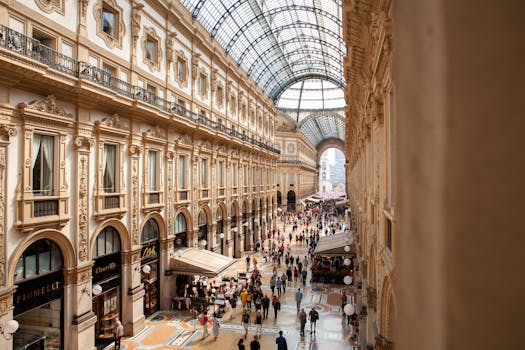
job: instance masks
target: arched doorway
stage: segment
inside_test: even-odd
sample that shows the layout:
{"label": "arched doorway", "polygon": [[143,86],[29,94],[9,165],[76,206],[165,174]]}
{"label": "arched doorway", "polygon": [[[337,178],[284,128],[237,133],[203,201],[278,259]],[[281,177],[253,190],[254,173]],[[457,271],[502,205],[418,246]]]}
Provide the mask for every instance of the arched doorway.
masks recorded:
{"label": "arched doorway", "polygon": [[34,344],[35,349],[63,348],[64,311],[63,272],[63,255],[57,244],[48,239],[41,239],[31,244],[22,254],[16,264],[14,276],[14,283],[17,288],[13,298],[13,315],[15,320],[19,322],[19,329],[13,336],[14,349],[23,348],[28,344]]}
{"label": "arched doorway", "polygon": [[282,196],[280,191],[277,191],[277,204],[280,208],[282,204]]}
{"label": "arched doorway", "polygon": [[238,254],[237,255],[238,242],[239,232],[238,234],[237,219],[238,207],[236,203],[237,202],[233,202],[231,206],[231,212],[230,225],[232,234],[233,244],[233,255],[235,258]]}
{"label": "arched doorway", "polygon": [[175,237],[174,242],[174,248],[175,250],[186,247],[188,246],[188,242],[187,235],[188,237],[186,219],[183,213],[179,213],[176,218],[174,225],[174,233]]}
{"label": "arched doorway", "polygon": [[141,252],[141,279],[144,285],[145,292],[144,299],[144,315],[149,316],[150,315],[159,309],[159,293],[160,289],[158,276],[159,266],[159,254],[160,250],[159,241],[159,228],[156,220],[150,218],[144,225],[141,236],[141,243],[142,247]]}
{"label": "arched doorway", "polygon": [[210,246],[210,241],[209,243],[207,239],[208,237],[208,226],[207,217],[206,213],[204,209],[201,209],[198,216],[198,243],[199,247],[206,249]]}
{"label": "arched doorway", "polygon": [[95,325],[95,345],[99,348],[104,348],[113,341],[113,329],[117,318],[120,318],[121,312],[121,243],[118,231],[113,226],[106,226],[98,235],[93,250],[93,254],[94,264],[92,268],[93,281],[93,289],[98,289],[100,293],[93,293],[92,304],[92,309],[97,317],[97,321]]}
{"label": "arched doorway", "polygon": [[220,205],[217,209],[216,214],[216,246],[218,247],[217,252],[223,255],[224,249],[223,250],[224,231],[223,211]]}
{"label": "arched doorway", "polygon": [[294,191],[290,190],[287,194],[287,210],[288,212],[292,212],[295,211],[296,207],[296,196]]}

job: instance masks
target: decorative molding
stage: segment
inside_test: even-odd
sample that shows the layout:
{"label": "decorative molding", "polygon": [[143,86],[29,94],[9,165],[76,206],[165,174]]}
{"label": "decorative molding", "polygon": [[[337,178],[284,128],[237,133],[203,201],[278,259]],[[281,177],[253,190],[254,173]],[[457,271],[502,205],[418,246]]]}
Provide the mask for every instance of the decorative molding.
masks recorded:
{"label": "decorative molding", "polygon": [[141,25],[142,14],[142,10],[144,7],[144,5],[136,1],[133,1],[132,9],[131,24],[132,49],[134,54],[136,53],[137,43],[139,36]]}
{"label": "decorative molding", "polygon": [[89,150],[89,149],[95,145],[95,139],[93,138],[88,137],[84,136],[76,136],[73,141],[73,142],[77,149],[84,148]]}
{"label": "decorative molding", "polygon": [[9,137],[13,137],[17,135],[19,133],[14,125],[2,124],[0,124],[0,133],[6,134],[4,135],[8,137],[6,138],[9,139]]}
{"label": "decorative molding", "polygon": [[107,127],[120,129],[128,131],[129,127],[121,121],[119,115],[115,113],[112,116],[103,118],[104,119],[94,122],[98,126],[105,126]]}
{"label": "decorative molding", "polygon": [[[6,234],[6,216],[5,218],[6,210],[6,147],[0,146],[0,286],[5,285],[6,283],[5,276],[6,256],[5,258]],[[1,315],[1,309],[0,312]]]}
{"label": "decorative molding", "polygon": [[13,308],[13,299],[14,289],[12,288],[8,288],[0,287],[3,290],[0,290],[0,317],[5,315],[9,313]]}
{"label": "decorative molding", "polygon": [[62,15],[65,15],[65,1],[67,0],[35,0],[35,2],[40,9],[44,12],[49,14],[53,12],[56,12]]}
{"label": "decorative molding", "polygon": [[167,32],[166,43],[166,58],[168,65],[168,70],[169,68],[169,64],[173,61],[175,56],[174,57],[175,51],[174,52],[175,42],[175,38],[177,37],[177,33],[175,32]]}
{"label": "decorative molding", "polygon": [[137,245],[140,244],[139,235],[138,221],[139,209],[139,177],[138,173],[139,161],[137,157],[133,157],[131,160],[131,199],[130,197],[131,205],[131,233],[133,245]]}
{"label": "decorative molding", "polygon": [[193,53],[192,60],[192,73],[191,78],[192,76],[192,81],[194,84],[196,80],[199,72],[199,66],[201,54],[199,53]]}
{"label": "decorative molding", "polygon": [[88,207],[88,184],[89,162],[89,153],[80,153],[78,157],[79,161],[79,182],[78,203],[79,221],[78,219],[79,259],[81,262],[86,261],[88,257],[88,226],[89,222]]}
{"label": "decorative molding", "polygon": [[[148,66],[151,71],[160,71],[161,62],[162,60],[162,52],[160,38],[157,34],[154,28],[148,27],[144,27],[143,32],[143,37],[141,43],[144,64]],[[150,58],[147,57],[147,43],[149,37],[155,44],[154,53],[154,57]]]}
{"label": "decorative molding", "polygon": [[23,103],[19,104],[19,108],[22,107],[27,110],[34,110],[47,113],[69,118],[71,118],[74,116],[71,114],[66,112],[64,108],[56,103],[56,99],[54,95],[49,95],[43,99],[38,100],[31,102],[28,104]]}
{"label": "decorative molding", "polygon": [[[117,0],[97,0],[93,7],[93,13],[95,18],[96,24],[96,31],[97,36],[101,38],[106,44],[110,48],[116,48],[114,47],[122,48],[123,38],[126,32],[126,29],[124,19],[124,12],[122,7],[118,6]],[[116,25],[115,32],[116,38],[109,35],[102,30],[102,11],[105,3],[116,13]]]}
{"label": "decorative molding", "polygon": [[150,137],[159,138],[161,135],[160,127],[158,125],[145,131],[141,134],[145,137]]}
{"label": "decorative molding", "polygon": [[142,147],[141,146],[132,144],[132,145],[129,146],[128,151],[129,155],[132,156],[139,156],[142,151]]}
{"label": "decorative molding", "polygon": [[79,0],[80,16],[80,22],[85,25],[86,23],[87,10],[89,3],[90,0]]}

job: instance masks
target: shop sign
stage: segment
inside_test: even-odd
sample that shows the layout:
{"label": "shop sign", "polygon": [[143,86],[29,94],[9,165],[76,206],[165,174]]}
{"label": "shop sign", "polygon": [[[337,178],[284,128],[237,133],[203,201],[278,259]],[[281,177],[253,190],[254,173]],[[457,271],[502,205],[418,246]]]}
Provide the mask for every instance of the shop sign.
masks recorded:
{"label": "shop sign", "polygon": [[92,269],[93,278],[93,282],[96,282],[104,280],[116,275],[120,275],[121,269],[121,261],[120,252],[106,256],[100,257],[95,259],[94,265]]}
{"label": "shop sign", "polygon": [[13,297],[14,313],[16,315],[62,297],[62,271],[58,271],[36,278],[25,281],[17,284],[17,289]]}
{"label": "shop sign", "polygon": [[156,259],[158,256],[158,241],[157,241],[147,246],[144,246],[141,250],[141,259],[142,261]]}

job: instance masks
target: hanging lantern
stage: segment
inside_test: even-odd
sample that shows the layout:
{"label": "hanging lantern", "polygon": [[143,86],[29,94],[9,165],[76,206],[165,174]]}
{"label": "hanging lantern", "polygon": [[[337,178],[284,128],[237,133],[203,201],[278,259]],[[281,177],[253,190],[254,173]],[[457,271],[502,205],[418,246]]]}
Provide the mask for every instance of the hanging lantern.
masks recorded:
{"label": "hanging lantern", "polygon": [[344,260],[344,265],[346,266],[350,266],[352,262],[351,259],[347,258]]}
{"label": "hanging lantern", "polygon": [[350,248],[351,249],[349,245],[347,245],[344,247],[344,251],[346,252],[350,252]]}

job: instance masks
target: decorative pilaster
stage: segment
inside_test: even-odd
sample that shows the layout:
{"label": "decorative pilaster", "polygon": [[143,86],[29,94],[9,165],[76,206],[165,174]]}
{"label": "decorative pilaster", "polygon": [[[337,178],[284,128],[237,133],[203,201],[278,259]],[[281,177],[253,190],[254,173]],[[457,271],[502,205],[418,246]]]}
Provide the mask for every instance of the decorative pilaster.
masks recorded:
{"label": "decorative pilaster", "polygon": [[131,226],[130,224],[131,230],[132,245],[138,245],[140,244],[138,216],[139,212],[139,203],[140,199],[139,192],[139,158],[141,151],[141,147],[136,145],[129,145],[130,165],[130,172],[131,176],[130,180],[131,186],[130,194],[131,210]]}
{"label": "decorative pilaster", "polygon": [[79,261],[82,262],[87,260],[88,256],[88,234],[89,230],[88,197],[88,193],[89,185],[88,181],[89,173],[89,159],[90,149],[94,144],[94,139],[85,137],[76,137],[74,140],[74,144],[78,150],[78,171],[77,175],[78,183],[78,245]]}
{"label": "decorative pilaster", "polygon": [[[5,224],[6,216],[5,218],[6,200],[6,147],[0,143],[0,286],[6,285],[5,274],[5,267],[6,263],[5,250],[5,243],[6,233]],[[0,305],[0,314],[2,313],[1,304]]]}

